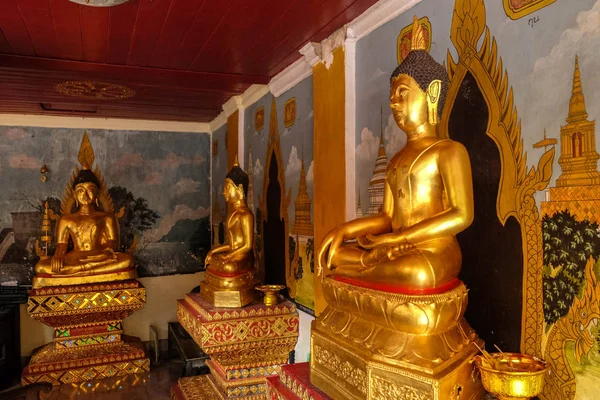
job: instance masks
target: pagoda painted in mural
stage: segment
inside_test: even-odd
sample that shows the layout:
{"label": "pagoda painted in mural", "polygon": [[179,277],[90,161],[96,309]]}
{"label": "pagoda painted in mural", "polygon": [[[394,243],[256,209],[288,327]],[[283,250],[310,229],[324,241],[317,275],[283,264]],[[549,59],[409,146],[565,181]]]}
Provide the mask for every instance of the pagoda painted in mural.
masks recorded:
{"label": "pagoda painted in mural", "polygon": [[369,195],[369,207],[367,213],[369,215],[373,215],[378,213],[383,203],[383,199],[385,186],[385,176],[388,160],[383,142],[383,133],[380,138],[380,143],[374,171],[373,175],[369,183],[368,191]]}
{"label": "pagoda painted in mural", "polygon": [[252,211],[253,215],[256,211],[254,207],[253,181],[253,171],[252,150],[250,146],[249,152],[249,156],[247,172],[249,179],[247,199],[247,202],[248,208]]}
{"label": "pagoda painted in mural", "polygon": [[311,220],[311,208],[312,202],[308,194],[304,158],[302,158],[299,185],[298,190],[298,194],[295,201],[295,210],[294,225],[292,231],[293,235],[312,237],[314,233],[314,229]]}
{"label": "pagoda painted in mural", "polygon": [[600,175],[597,164],[600,155],[596,152],[595,135],[595,121],[588,119],[581,79],[578,59],[576,56],[571,98],[569,104],[569,111],[566,120],[567,124],[561,127],[560,143],[561,153],[558,161],[561,167],[561,174],[556,181],[556,187],[549,189],[549,201],[541,202],[542,215],[552,215],[563,210],[567,210],[579,220],[600,221]]}

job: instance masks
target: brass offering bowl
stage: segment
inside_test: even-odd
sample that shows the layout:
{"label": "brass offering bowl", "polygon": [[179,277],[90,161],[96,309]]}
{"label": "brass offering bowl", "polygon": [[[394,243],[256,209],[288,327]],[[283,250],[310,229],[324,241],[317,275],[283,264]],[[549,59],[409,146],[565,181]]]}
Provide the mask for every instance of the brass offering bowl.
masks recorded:
{"label": "brass offering bowl", "polygon": [[277,293],[286,287],[282,285],[263,285],[255,288],[264,293],[264,297],[263,301],[266,306],[272,306],[278,304],[278,298]]}
{"label": "brass offering bowl", "polygon": [[483,386],[486,390],[494,395],[500,400],[506,400],[529,399],[541,393],[544,383],[544,376],[549,368],[545,361],[536,358],[529,355],[516,353],[490,353],[489,355],[493,358],[493,362],[485,357],[479,355],[475,357],[474,361],[480,372]]}

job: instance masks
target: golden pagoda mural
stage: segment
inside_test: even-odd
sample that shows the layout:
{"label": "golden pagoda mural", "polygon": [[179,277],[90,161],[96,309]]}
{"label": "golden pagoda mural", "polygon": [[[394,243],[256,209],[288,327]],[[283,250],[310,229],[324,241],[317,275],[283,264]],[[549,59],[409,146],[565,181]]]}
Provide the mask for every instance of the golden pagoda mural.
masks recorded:
{"label": "golden pagoda mural", "polygon": [[546,385],[544,393],[548,399],[571,399],[577,394],[576,388],[577,376],[593,375],[600,379],[600,362],[598,341],[594,337],[598,332],[600,288],[597,283],[597,263],[600,257],[600,175],[597,164],[599,157],[595,142],[595,121],[589,119],[586,108],[578,57],[576,57],[570,101],[566,124],[561,127],[560,140],[561,153],[558,161],[561,168],[561,174],[556,181],[556,186],[549,189],[547,201],[541,202],[544,265],[543,270],[543,284],[544,318],[548,335],[544,358],[551,364],[551,374],[555,375]]}
{"label": "golden pagoda mural", "polygon": [[298,194],[295,201],[294,224],[292,229],[290,238],[295,248],[294,255],[291,266],[295,281],[295,286],[296,301],[312,310],[314,306],[314,230],[311,218],[311,209],[312,201],[308,194],[304,158],[302,156],[300,176],[298,187]]}
{"label": "golden pagoda mural", "polygon": [[380,139],[380,143],[378,153],[372,178],[369,183],[368,191],[369,195],[369,205],[367,215],[373,215],[378,213],[383,203],[383,199],[385,182],[385,175],[388,159],[386,154],[382,136]]}

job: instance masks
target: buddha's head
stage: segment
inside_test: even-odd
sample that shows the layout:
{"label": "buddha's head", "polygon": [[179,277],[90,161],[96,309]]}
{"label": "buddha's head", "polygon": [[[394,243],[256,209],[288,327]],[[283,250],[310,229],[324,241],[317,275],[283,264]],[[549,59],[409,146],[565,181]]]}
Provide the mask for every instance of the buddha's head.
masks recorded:
{"label": "buddha's head", "polygon": [[234,165],[227,175],[225,180],[223,193],[227,202],[235,202],[239,200],[244,200],[247,196],[249,181],[249,177],[238,164],[237,156]]}
{"label": "buddha's head", "polygon": [[96,201],[98,194],[98,189],[100,185],[98,179],[94,173],[88,169],[84,168],[78,174],[73,183],[75,198],[78,204],[83,205],[93,205]]}
{"label": "buddha's head", "polygon": [[425,124],[436,125],[441,118],[448,88],[448,77],[445,68],[434,60],[426,50],[423,28],[416,17],[413,27],[412,49],[391,75],[390,84],[390,106],[396,122],[400,128],[408,134],[416,131]]}

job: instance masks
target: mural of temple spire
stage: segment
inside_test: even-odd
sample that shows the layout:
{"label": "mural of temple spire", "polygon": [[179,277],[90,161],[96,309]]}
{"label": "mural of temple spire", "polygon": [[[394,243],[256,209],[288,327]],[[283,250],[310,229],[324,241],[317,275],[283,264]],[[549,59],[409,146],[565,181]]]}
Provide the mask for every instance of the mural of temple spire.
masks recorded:
{"label": "mural of temple spire", "polygon": [[302,156],[301,165],[300,177],[299,181],[298,194],[295,201],[295,208],[294,225],[292,230],[292,234],[297,235],[312,237],[314,233],[313,225],[311,221],[311,208],[312,202],[308,194],[304,158]]}
{"label": "mural of temple spire", "polygon": [[361,203],[360,190],[358,190],[358,199],[357,204],[356,217],[359,218],[363,217],[364,215],[362,209]]}
{"label": "mural of temple spire", "polygon": [[248,207],[254,214],[255,212],[254,204],[253,183],[253,169],[252,150],[250,146],[249,153],[249,158],[247,172],[249,179],[248,187],[247,202]]}
{"label": "mural of temple spire", "polygon": [[[586,110],[583,90],[580,75],[578,57],[576,57],[572,91],[566,120],[567,124],[561,127],[560,145],[561,153],[558,161],[562,172],[556,182],[556,187],[549,189],[549,200],[541,203],[542,215],[551,215],[561,211],[568,210],[578,220],[600,221],[600,172],[598,172],[597,162],[600,157],[596,151],[595,142],[595,121],[590,121]],[[536,145],[543,143],[539,141]]]}
{"label": "mural of temple spire", "polygon": [[[580,74],[579,61],[576,55],[572,91],[569,106],[568,115],[566,119],[567,124],[561,127],[560,145],[561,153],[558,160],[562,173],[556,181],[556,187],[550,188],[549,201],[541,203],[542,215],[551,215],[557,212],[568,210],[578,220],[600,221],[600,173],[598,169],[597,162],[600,157],[596,150],[595,137],[595,121],[588,118]],[[539,141],[536,145],[543,143]]]}
{"label": "mural of temple spire", "polygon": [[372,178],[369,183],[368,194],[369,192],[369,206],[367,214],[370,215],[378,214],[383,203],[384,190],[385,184],[385,176],[388,160],[383,141],[383,133],[382,110],[381,113],[381,121],[380,134],[379,149]]}

